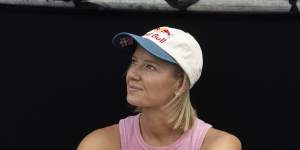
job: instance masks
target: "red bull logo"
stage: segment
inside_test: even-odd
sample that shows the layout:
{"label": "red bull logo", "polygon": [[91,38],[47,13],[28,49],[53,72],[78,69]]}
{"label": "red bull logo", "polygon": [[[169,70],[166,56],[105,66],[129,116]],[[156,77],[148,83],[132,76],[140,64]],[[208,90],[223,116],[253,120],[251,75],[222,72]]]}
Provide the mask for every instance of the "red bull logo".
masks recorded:
{"label": "red bull logo", "polygon": [[145,36],[147,36],[156,40],[160,42],[161,43],[163,43],[168,40],[171,36],[171,34],[167,27],[161,27],[157,28],[151,31],[144,35]]}
{"label": "red bull logo", "polygon": [[156,30],[156,31],[164,33],[168,35],[169,36],[171,36],[171,34],[168,29],[167,27],[160,27],[154,30]]}

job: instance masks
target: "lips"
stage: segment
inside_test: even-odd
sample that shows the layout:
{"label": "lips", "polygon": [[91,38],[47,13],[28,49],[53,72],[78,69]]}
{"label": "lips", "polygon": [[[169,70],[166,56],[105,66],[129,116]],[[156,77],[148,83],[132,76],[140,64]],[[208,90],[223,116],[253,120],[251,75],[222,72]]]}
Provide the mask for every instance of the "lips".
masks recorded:
{"label": "lips", "polygon": [[139,87],[134,85],[129,84],[128,87],[128,89],[133,90],[141,90],[143,89]]}

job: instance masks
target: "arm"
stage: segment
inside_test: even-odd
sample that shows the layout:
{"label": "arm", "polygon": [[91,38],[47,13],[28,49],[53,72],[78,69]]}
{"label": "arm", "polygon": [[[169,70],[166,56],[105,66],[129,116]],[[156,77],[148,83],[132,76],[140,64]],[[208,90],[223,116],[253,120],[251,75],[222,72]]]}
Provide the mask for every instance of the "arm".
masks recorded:
{"label": "arm", "polygon": [[107,146],[111,144],[109,142],[105,135],[106,134],[104,130],[102,129],[98,129],[89,134],[82,140],[77,149],[78,150],[105,150],[110,148]]}
{"label": "arm", "polygon": [[222,135],[217,138],[212,142],[209,145],[207,149],[208,150],[241,150],[242,148],[241,143],[239,139],[233,135],[226,133]]}
{"label": "arm", "polygon": [[78,147],[77,150],[115,150],[120,149],[118,125],[114,125],[105,128],[96,130],[87,135],[81,142]]}

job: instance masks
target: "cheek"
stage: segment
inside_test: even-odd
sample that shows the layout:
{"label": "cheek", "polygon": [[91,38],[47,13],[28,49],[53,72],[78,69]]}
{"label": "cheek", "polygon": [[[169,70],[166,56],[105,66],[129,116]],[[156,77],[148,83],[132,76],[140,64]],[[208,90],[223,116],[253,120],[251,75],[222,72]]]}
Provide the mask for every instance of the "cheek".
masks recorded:
{"label": "cheek", "polygon": [[166,78],[160,78],[158,79],[154,79],[150,81],[148,81],[149,83],[147,87],[147,93],[146,93],[150,100],[155,101],[159,102],[158,103],[167,101],[171,99],[174,94],[174,88],[173,90],[174,81]]}

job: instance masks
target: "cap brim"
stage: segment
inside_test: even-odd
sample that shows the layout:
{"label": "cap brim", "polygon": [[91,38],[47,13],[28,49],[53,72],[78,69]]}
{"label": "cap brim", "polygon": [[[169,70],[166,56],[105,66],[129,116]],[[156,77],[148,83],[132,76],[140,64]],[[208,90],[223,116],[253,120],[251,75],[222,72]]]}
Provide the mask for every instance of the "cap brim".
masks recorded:
{"label": "cap brim", "polygon": [[[177,64],[176,60],[166,52],[159,46],[152,41],[146,38],[133,34],[125,32],[121,32],[114,36],[112,40],[113,45],[118,48],[126,48],[133,49],[133,46],[137,44],[138,44],[148,52],[153,55],[159,58],[169,62]],[[125,41],[123,40],[127,38],[131,38],[134,40],[132,41]]]}

